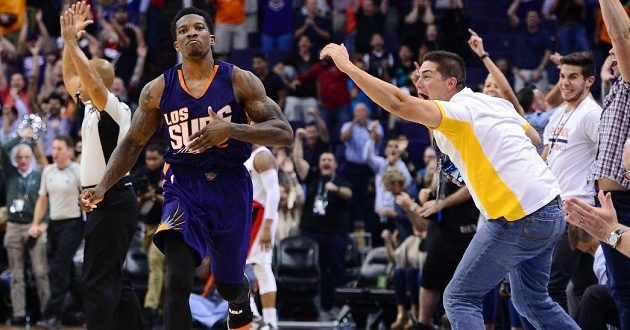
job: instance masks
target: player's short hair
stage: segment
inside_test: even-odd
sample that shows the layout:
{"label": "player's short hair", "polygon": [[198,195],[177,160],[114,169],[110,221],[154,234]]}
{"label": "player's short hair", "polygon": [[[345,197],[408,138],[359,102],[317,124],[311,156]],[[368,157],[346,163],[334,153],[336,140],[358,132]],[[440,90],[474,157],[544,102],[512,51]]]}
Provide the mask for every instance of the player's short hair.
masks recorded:
{"label": "player's short hair", "polygon": [[455,53],[444,51],[431,51],[424,55],[423,61],[429,61],[438,64],[438,72],[446,79],[453,77],[457,80],[457,89],[460,90],[464,88],[466,84],[466,70],[465,63],[462,57]]}
{"label": "player's short hair", "polygon": [[177,39],[176,36],[177,21],[184,16],[193,14],[194,15],[198,15],[204,18],[206,24],[209,32],[212,34],[214,33],[214,26],[213,21],[210,15],[205,11],[201,9],[194,7],[187,7],[180,10],[175,16],[172,20],[170,25],[171,35],[175,41]]}
{"label": "player's short hair", "polygon": [[56,140],[61,141],[65,143],[68,148],[73,149],[75,145],[73,140],[70,136],[64,135],[59,135],[54,138],[54,140]]}
{"label": "player's short hair", "polygon": [[561,59],[561,63],[563,64],[581,67],[582,69],[582,74],[584,78],[588,78],[596,75],[596,70],[593,58],[590,52],[575,52],[564,56]]}
{"label": "player's short hair", "polygon": [[165,152],[164,147],[158,144],[151,144],[146,147],[145,153],[152,152],[157,152],[159,155],[164,156]]}
{"label": "player's short hair", "polygon": [[571,250],[576,250],[579,243],[588,243],[594,239],[590,234],[583,229],[574,225],[569,224],[568,227],[568,234],[567,232],[569,247],[570,245]]}

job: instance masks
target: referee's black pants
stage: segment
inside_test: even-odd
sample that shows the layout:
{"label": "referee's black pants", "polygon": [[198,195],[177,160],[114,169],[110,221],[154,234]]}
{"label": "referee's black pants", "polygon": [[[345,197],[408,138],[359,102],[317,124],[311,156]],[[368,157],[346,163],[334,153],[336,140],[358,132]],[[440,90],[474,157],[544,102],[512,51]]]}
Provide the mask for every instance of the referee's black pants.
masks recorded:
{"label": "referee's black pants", "polygon": [[136,197],[131,187],[110,188],[96,209],[89,213],[85,229],[85,238],[84,259],[82,279],[85,318],[88,329],[109,330],[113,329],[128,330],[142,329],[142,313],[141,308],[130,281],[123,273],[123,263],[137,224],[138,208]]}

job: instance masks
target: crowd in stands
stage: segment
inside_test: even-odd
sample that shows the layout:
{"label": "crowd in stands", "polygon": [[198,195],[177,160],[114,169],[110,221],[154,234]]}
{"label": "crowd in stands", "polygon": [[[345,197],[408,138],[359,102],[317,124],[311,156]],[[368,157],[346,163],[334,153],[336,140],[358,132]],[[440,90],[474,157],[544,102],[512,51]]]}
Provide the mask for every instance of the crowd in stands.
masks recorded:
{"label": "crowd in stands", "polygon": [[[215,57],[251,70],[263,82],[268,96],[279,104],[294,130],[295,141],[291,148],[273,148],[282,187],[276,243],[287,237],[302,235],[312,238],[319,245],[320,285],[320,320],[334,319],[343,303],[335,298],[335,288],[345,286],[351,278],[346,272],[347,246],[361,246],[368,250],[383,247],[395,268],[388,281],[395,292],[397,311],[391,329],[429,328],[442,322],[441,296],[479,224],[483,223],[467,189],[452,182],[437,169],[448,160],[431,146],[430,134],[424,127],[404,121],[382,110],[328,59],[319,59],[319,50],[329,42],[344,42],[355,64],[376,77],[392,83],[410,95],[417,95],[415,82],[421,78],[415,67],[429,51],[446,50],[460,54],[470,66],[468,87],[511,101],[543,138],[551,116],[564,102],[556,84],[563,57],[575,52],[590,52],[598,69],[591,93],[599,104],[616,79],[607,55],[612,45],[596,0],[514,0],[503,5],[496,1],[456,0],[187,0],[91,0],[91,24],[78,43],[90,58],[103,58],[114,63],[116,78],[111,92],[135,110],[141,86],[177,62],[167,26],[170,15],[183,6],[194,5],[208,10],[214,16]],[[2,174],[0,178],[0,219],[4,228],[4,267],[10,270],[11,315],[3,315],[14,324],[23,324],[43,313],[55,285],[63,285],[71,292],[76,280],[56,260],[47,235],[58,217],[37,212],[38,199],[48,195],[44,180],[54,166],[66,166],[64,157],[81,162],[82,104],[75,104],[63,85],[59,14],[73,2],[66,0],[20,0],[0,2],[0,85]],[[161,169],[165,150],[155,137],[132,173],[140,207],[144,251],[148,256],[148,290],[143,303],[150,321],[158,322],[163,297],[164,257],[151,241],[161,217]],[[569,243],[580,252],[583,261],[568,298],[561,305],[582,324],[619,325],[618,315],[608,313],[597,322],[584,314],[596,297],[607,294],[603,274],[592,272],[598,265],[597,243],[575,227],[569,231]],[[484,320],[489,327],[497,322],[499,299],[508,303],[510,282],[504,281],[485,299]],[[25,305],[28,277],[35,278],[39,310]],[[37,114],[46,126],[45,132],[24,124],[23,117]],[[470,14],[479,6],[500,16],[483,22]],[[474,27],[490,52],[480,52],[470,43]],[[512,307],[509,323],[513,329],[528,326]],[[77,177],[69,177],[66,185],[75,185]],[[486,67],[492,78],[485,80]],[[77,218],[72,213],[61,218]]]}

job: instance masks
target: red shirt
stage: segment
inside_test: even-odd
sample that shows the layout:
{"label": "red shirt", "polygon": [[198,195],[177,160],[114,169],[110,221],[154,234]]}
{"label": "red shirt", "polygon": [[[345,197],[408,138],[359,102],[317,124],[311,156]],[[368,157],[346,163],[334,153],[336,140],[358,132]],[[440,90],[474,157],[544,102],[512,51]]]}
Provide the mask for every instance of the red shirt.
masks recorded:
{"label": "red shirt", "polygon": [[342,72],[333,64],[325,66],[320,62],[313,64],[310,70],[297,77],[297,80],[303,83],[316,78],[317,92],[318,92],[319,104],[322,108],[329,109],[337,109],[346,106],[350,101],[351,96],[347,86],[347,82],[348,76]]}

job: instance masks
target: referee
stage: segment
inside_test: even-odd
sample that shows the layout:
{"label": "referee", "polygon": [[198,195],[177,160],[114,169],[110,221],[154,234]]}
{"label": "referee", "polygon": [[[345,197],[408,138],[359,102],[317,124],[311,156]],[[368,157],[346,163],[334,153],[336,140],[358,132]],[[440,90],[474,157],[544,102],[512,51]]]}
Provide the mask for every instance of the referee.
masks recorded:
{"label": "referee", "polygon": [[[81,211],[74,201],[79,197],[80,189],[80,165],[72,161],[74,144],[70,136],[58,136],[53,139],[51,150],[54,163],[45,167],[42,173],[38,199],[35,205],[33,220],[28,232],[31,237],[36,238],[46,231],[50,287],[51,291],[49,300],[44,309],[43,320],[37,324],[49,328],[60,328],[63,302],[69,289],[74,295],[77,290],[78,279],[74,276],[75,272],[73,257],[82,240],[84,222],[81,216]],[[50,223],[41,223],[48,209],[50,204]],[[80,306],[81,300],[76,301]]]}
{"label": "referee", "polygon": [[[128,174],[109,190],[97,209],[89,214],[85,228],[85,242],[82,280],[85,318],[88,329],[142,329],[142,321],[140,305],[129,280],[123,277],[122,267],[131,240],[136,227],[138,208],[131,181]],[[62,69],[63,79],[66,87],[84,113],[81,129],[83,148],[80,170],[81,185],[85,188],[96,186],[102,178],[109,158],[118,143],[128,131],[131,119],[131,112],[128,106],[117,99],[110,91],[115,77],[112,65],[104,59],[95,59],[89,60],[81,50],[77,42],[77,37],[90,22],[85,19],[88,8],[83,1],[74,5],[63,13],[60,19],[64,47],[62,57]]]}

